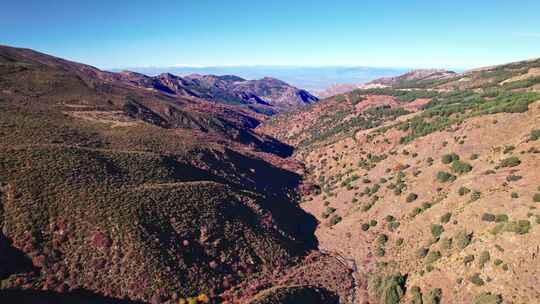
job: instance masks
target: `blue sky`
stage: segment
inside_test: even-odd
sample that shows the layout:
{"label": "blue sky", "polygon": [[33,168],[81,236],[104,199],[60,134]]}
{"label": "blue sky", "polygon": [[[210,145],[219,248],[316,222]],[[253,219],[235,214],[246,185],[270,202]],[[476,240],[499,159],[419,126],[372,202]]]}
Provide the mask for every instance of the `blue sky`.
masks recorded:
{"label": "blue sky", "polygon": [[0,44],[31,48],[58,56],[104,68],[114,68],[142,66],[203,65],[295,65],[306,66],[350,65],[400,67],[437,67],[470,68],[536,57],[540,57],[540,1],[481,0],[425,1],[403,0],[388,1],[334,0],[284,1],[280,0],[262,1],[255,0],[129,1],[5,1],[0,12]]}

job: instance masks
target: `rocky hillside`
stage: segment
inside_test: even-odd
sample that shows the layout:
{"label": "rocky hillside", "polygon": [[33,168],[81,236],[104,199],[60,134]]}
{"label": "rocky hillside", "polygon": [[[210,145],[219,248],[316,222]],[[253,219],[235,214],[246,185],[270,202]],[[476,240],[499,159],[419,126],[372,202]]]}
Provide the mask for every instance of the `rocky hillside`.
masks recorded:
{"label": "rocky hillside", "polygon": [[357,292],[358,303],[540,303],[539,275],[540,271],[540,175],[536,169],[540,166],[540,60],[531,60],[441,77],[412,80],[390,81],[390,87],[358,90],[326,99],[306,109],[280,115],[260,126],[259,130],[297,147],[294,157],[305,164],[307,172],[305,179],[321,189],[303,196],[301,207],[320,221],[316,234],[321,248],[355,260],[359,282]]}
{"label": "rocky hillside", "polygon": [[206,100],[230,104],[241,104],[254,111],[266,114],[273,114],[314,103],[319,99],[306,91],[293,87],[282,81],[268,77],[258,80],[248,80],[232,75],[221,76],[209,75],[199,75],[195,74],[182,77],[167,73],[152,77],[132,72],[122,72],[118,74],[122,80],[136,86],[149,89],[176,96],[184,96],[201,98]]}
{"label": "rocky hillside", "polygon": [[86,303],[238,303],[273,295],[275,287],[288,297],[321,297],[350,303],[353,281],[349,268],[332,255],[317,251],[317,241],[313,234],[316,224],[314,217],[297,207],[298,187],[303,187],[303,166],[290,158],[292,147],[253,129],[265,118],[243,106],[213,102],[196,97],[166,93],[128,82],[124,76],[28,50],[1,46],[0,52],[0,302],[63,303],[81,302]]}

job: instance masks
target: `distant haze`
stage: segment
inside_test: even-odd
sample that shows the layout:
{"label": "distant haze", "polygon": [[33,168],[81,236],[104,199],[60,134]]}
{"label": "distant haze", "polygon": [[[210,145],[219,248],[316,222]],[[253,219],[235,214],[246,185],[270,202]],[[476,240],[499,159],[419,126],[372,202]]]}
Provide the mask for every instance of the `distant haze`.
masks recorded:
{"label": "distant haze", "polygon": [[408,69],[402,68],[353,67],[302,67],[280,66],[219,66],[217,67],[137,67],[113,70],[113,71],[128,70],[152,76],[166,72],[180,76],[193,74],[235,75],[247,79],[259,79],[265,77],[271,77],[279,79],[299,88],[305,89],[315,94],[326,89],[331,86],[337,84],[354,84],[367,82],[381,77],[396,76],[408,71]]}

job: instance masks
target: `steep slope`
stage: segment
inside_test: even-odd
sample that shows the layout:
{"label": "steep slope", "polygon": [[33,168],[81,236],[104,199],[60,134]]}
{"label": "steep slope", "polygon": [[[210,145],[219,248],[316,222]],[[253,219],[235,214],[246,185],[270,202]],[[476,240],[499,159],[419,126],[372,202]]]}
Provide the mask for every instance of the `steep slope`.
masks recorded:
{"label": "steep slope", "polygon": [[[0,248],[1,301],[14,297],[27,298],[29,302],[78,300],[96,303],[120,303],[120,299],[157,303],[176,302],[185,298],[202,303],[220,301],[220,294],[243,282],[313,264],[303,256],[316,249],[317,242],[313,235],[316,220],[297,207],[297,187],[302,183],[301,168],[296,162],[282,158],[292,154],[292,147],[252,130],[261,122],[261,116],[245,108],[148,90],[126,82],[123,76],[24,49],[0,47],[0,222],[1,229]],[[271,281],[253,291],[226,297],[232,302],[273,286]],[[352,279],[345,266],[334,264],[341,276],[340,281],[350,285]],[[346,295],[320,280],[316,286],[341,297]],[[321,255],[320,260],[333,262],[333,256]]]}
{"label": "steep slope", "polygon": [[[535,169],[540,167],[540,92],[536,75],[540,60],[532,60],[473,71],[440,80],[429,79],[408,83],[405,90],[403,81],[390,88],[358,90],[324,100],[307,109],[278,116],[258,128],[298,147],[295,157],[306,165],[308,181],[322,189],[303,196],[301,206],[321,222],[316,231],[320,248],[355,259],[361,283],[357,289],[360,300],[372,303],[504,303],[536,303],[540,301],[540,290],[538,286],[540,235],[540,175]],[[373,112],[386,113],[372,119]],[[291,121],[307,123],[290,126]]]}

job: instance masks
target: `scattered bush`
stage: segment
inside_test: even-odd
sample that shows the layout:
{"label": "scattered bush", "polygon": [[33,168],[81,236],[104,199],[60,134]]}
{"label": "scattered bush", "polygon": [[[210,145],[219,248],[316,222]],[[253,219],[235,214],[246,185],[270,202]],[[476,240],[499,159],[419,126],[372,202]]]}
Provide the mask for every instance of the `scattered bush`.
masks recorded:
{"label": "scattered bush", "polygon": [[387,215],[385,218],[386,221],[389,222],[393,222],[395,219],[395,217],[391,215]]}
{"label": "scattered bush", "polygon": [[539,139],[540,139],[540,129],[534,129],[536,130],[532,130],[529,136],[529,140],[531,141],[535,141]]}
{"label": "scattered bush", "polygon": [[374,251],[374,255],[378,257],[383,257],[385,254],[385,249],[382,247],[375,247]]}
{"label": "scattered bush", "polygon": [[469,278],[469,281],[475,285],[479,286],[483,286],[485,284],[483,279],[481,278],[479,273],[475,273],[474,275]]}
{"label": "scattered bush", "polygon": [[521,176],[512,174],[508,176],[507,175],[506,180],[508,182],[512,182],[520,180],[523,177]]}
{"label": "scattered bush", "polygon": [[440,221],[440,222],[444,224],[444,223],[448,223],[450,221],[452,214],[453,213],[448,212],[441,216]]}
{"label": "scattered bush", "polygon": [[462,187],[459,188],[458,193],[461,197],[462,196],[471,192],[472,191],[468,188],[462,186]]}
{"label": "scattered bush", "polygon": [[540,202],[540,193],[537,193],[533,195],[533,202],[538,202],[536,203]]}
{"label": "scattered bush", "polygon": [[496,220],[496,216],[490,213],[484,213],[481,218],[484,221],[490,222],[494,222]]}
{"label": "scattered bush", "polygon": [[381,234],[376,238],[376,242],[380,245],[385,245],[387,243],[388,239],[387,235],[383,234]]}
{"label": "scattered bush", "polygon": [[511,198],[515,198],[513,199],[519,198],[519,194],[516,192],[512,192],[511,194]]}
{"label": "scattered bush", "polygon": [[468,266],[469,264],[473,262],[475,258],[474,255],[468,255],[464,257],[463,261],[464,265]]}
{"label": "scattered bush", "polygon": [[472,234],[471,234],[464,230],[460,230],[454,237],[454,241],[456,245],[459,249],[463,249],[467,247],[470,243],[472,239]]}
{"label": "scattered bush", "polygon": [[410,302],[410,304],[423,304],[422,297],[422,295],[420,287],[416,286],[412,286],[410,289],[411,295],[412,293],[412,298]]}
{"label": "scattered bush", "polygon": [[442,225],[436,224],[432,224],[431,227],[431,231],[432,235],[436,238],[440,237],[440,236],[444,231],[444,229]]}
{"label": "scattered bush", "polygon": [[427,255],[429,251],[429,249],[422,247],[417,250],[417,256],[420,258],[425,258]]}
{"label": "scattered bush", "polygon": [[495,222],[499,223],[503,222],[507,222],[509,219],[508,215],[504,214],[497,214],[495,218]]}
{"label": "scattered bush", "polygon": [[418,198],[418,195],[414,193],[409,193],[409,194],[406,199],[406,202],[410,203],[414,201]]}
{"label": "scattered bush", "polygon": [[376,298],[381,299],[381,303],[388,304],[398,304],[403,296],[405,291],[406,277],[400,273],[396,273],[398,274],[388,275],[381,279],[380,277],[374,275],[370,275],[368,284],[370,293]]}
{"label": "scattered bush", "polygon": [[453,181],[457,178],[455,176],[447,172],[443,171],[439,171],[437,174],[437,180],[440,182],[444,183],[449,181]]}
{"label": "scattered bush", "polygon": [[438,260],[442,257],[441,253],[438,251],[430,251],[427,255],[425,260],[427,264],[431,264]]}
{"label": "scattered bush", "polygon": [[361,229],[364,231],[368,231],[370,227],[371,226],[367,223],[363,223],[361,226]]}
{"label": "scattered bush", "polygon": [[452,163],[452,162],[460,159],[458,155],[454,153],[450,153],[452,154],[447,154],[443,155],[441,160],[443,164],[448,164]]}
{"label": "scattered bush", "polygon": [[490,260],[490,253],[487,251],[483,251],[482,253],[481,251],[478,262],[480,268],[482,269],[486,263]]}
{"label": "scattered bush", "polygon": [[452,238],[446,237],[442,237],[440,241],[440,245],[441,249],[446,250],[450,250],[452,247],[452,242],[453,242]]}
{"label": "scattered bush", "polygon": [[342,218],[341,217],[337,215],[333,215],[330,220],[330,225],[332,225],[332,226],[337,224],[342,221]]}
{"label": "scattered bush", "polygon": [[491,292],[483,292],[476,296],[474,300],[474,304],[501,304],[503,303],[503,299],[501,295],[492,294]]}
{"label": "scattered bush", "polygon": [[521,163],[520,159],[514,156],[512,157],[506,158],[502,160],[501,161],[499,165],[499,167],[505,168],[503,167],[514,167],[520,165]]}
{"label": "scattered bush", "polygon": [[480,199],[481,195],[481,192],[477,191],[473,191],[471,195],[471,201],[475,201],[479,199]]}
{"label": "scattered bush", "polygon": [[442,290],[438,288],[437,288],[430,290],[424,299],[424,304],[440,304],[442,300]]}
{"label": "scattered bush", "polygon": [[472,170],[472,166],[469,164],[465,162],[463,162],[459,160],[456,160],[452,162],[452,164],[451,168],[454,173],[460,174],[464,174],[469,172]]}
{"label": "scattered bush", "polygon": [[514,221],[507,223],[505,227],[505,231],[512,232],[522,235],[528,233],[531,227],[531,224],[529,220],[520,220],[518,221]]}

